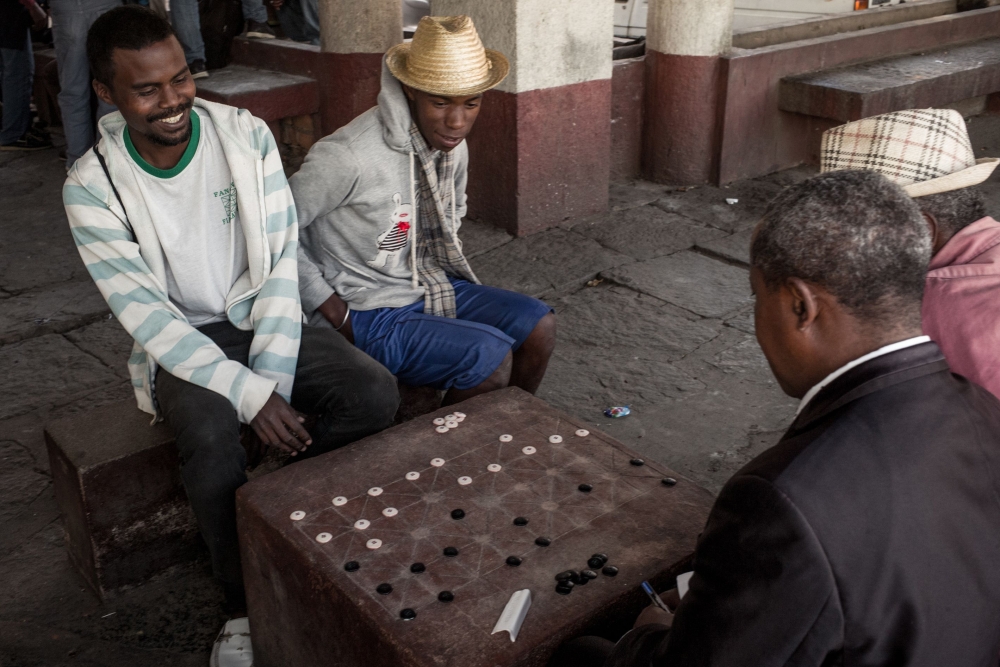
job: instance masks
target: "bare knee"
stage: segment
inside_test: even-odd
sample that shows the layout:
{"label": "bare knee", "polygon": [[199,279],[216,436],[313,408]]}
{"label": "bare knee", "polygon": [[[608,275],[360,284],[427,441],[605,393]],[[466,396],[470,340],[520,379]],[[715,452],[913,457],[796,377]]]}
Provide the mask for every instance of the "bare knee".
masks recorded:
{"label": "bare knee", "polygon": [[513,353],[508,351],[501,363],[489,378],[479,386],[484,391],[492,391],[503,388],[508,386],[513,366]]}
{"label": "bare knee", "polygon": [[554,312],[548,312],[536,325],[521,347],[533,354],[541,355],[547,358],[551,355],[555,348],[557,331],[556,318]]}

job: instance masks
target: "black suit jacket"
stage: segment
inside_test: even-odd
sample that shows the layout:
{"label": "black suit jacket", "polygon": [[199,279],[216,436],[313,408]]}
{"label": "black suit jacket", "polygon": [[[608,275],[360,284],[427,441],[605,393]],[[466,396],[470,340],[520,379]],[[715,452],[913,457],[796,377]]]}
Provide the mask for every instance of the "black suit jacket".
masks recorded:
{"label": "black suit jacket", "polygon": [[721,491],[697,547],[690,589],[677,611],[672,632],[660,626],[646,626],[624,637],[607,664],[656,667],[818,665],[945,667],[997,667],[1000,650],[1000,403],[988,392],[951,373],[937,345],[926,343],[878,357],[849,371],[821,391],[800,414],[780,442],[737,473]]}

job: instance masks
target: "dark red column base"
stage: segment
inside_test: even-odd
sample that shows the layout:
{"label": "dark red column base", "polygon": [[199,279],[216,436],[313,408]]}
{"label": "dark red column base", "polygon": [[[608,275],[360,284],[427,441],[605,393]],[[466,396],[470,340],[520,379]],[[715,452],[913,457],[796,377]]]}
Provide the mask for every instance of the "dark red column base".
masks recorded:
{"label": "dark red column base", "polygon": [[718,57],[668,55],[647,49],[646,61],[645,136],[643,155],[643,172],[646,177],[657,182],[688,184],[717,182],[718,178],[725,81],[723,60]]}

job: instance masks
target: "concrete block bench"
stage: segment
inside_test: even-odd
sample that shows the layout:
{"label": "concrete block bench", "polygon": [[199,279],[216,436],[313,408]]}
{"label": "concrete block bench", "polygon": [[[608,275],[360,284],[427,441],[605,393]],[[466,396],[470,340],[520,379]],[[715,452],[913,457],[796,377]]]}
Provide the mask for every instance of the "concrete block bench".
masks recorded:
{"label": "concrete block bench", "polygon": [[939,107],[1000,92],[1000,37],[962,45],[784,78],[780,85],[779,106],[781,110],[845,122],[911,108]]}

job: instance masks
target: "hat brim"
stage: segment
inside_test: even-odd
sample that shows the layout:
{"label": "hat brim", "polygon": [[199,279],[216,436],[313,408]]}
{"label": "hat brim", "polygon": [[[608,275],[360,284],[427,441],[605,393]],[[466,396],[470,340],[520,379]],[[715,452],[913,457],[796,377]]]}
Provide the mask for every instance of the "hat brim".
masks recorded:
{"label": "hat brim", "polygon": [[509,62],[503,54],[495,50],[485,49],[486,58],[491,63],[488,78],[471,85],[460,86],[444,80],[436,81],[425,80],[413,76],[409,70],[407,64],[410,48],[410,43],[404,43],[392,47],[386,54],[386,63],[391,73],[402,83],[412,88],[434,95],[449,97],[460,97],[478,95],[499,85],[506,77],[509,71]]}
{"label": "hat brim", "polygon": [[985,182],[991,175],[1000,163],[1000,158],[983,158],[976,161],[976,165],[945,176],[904,186],[904,190],[912,197],[916,198],[958,190]]}

